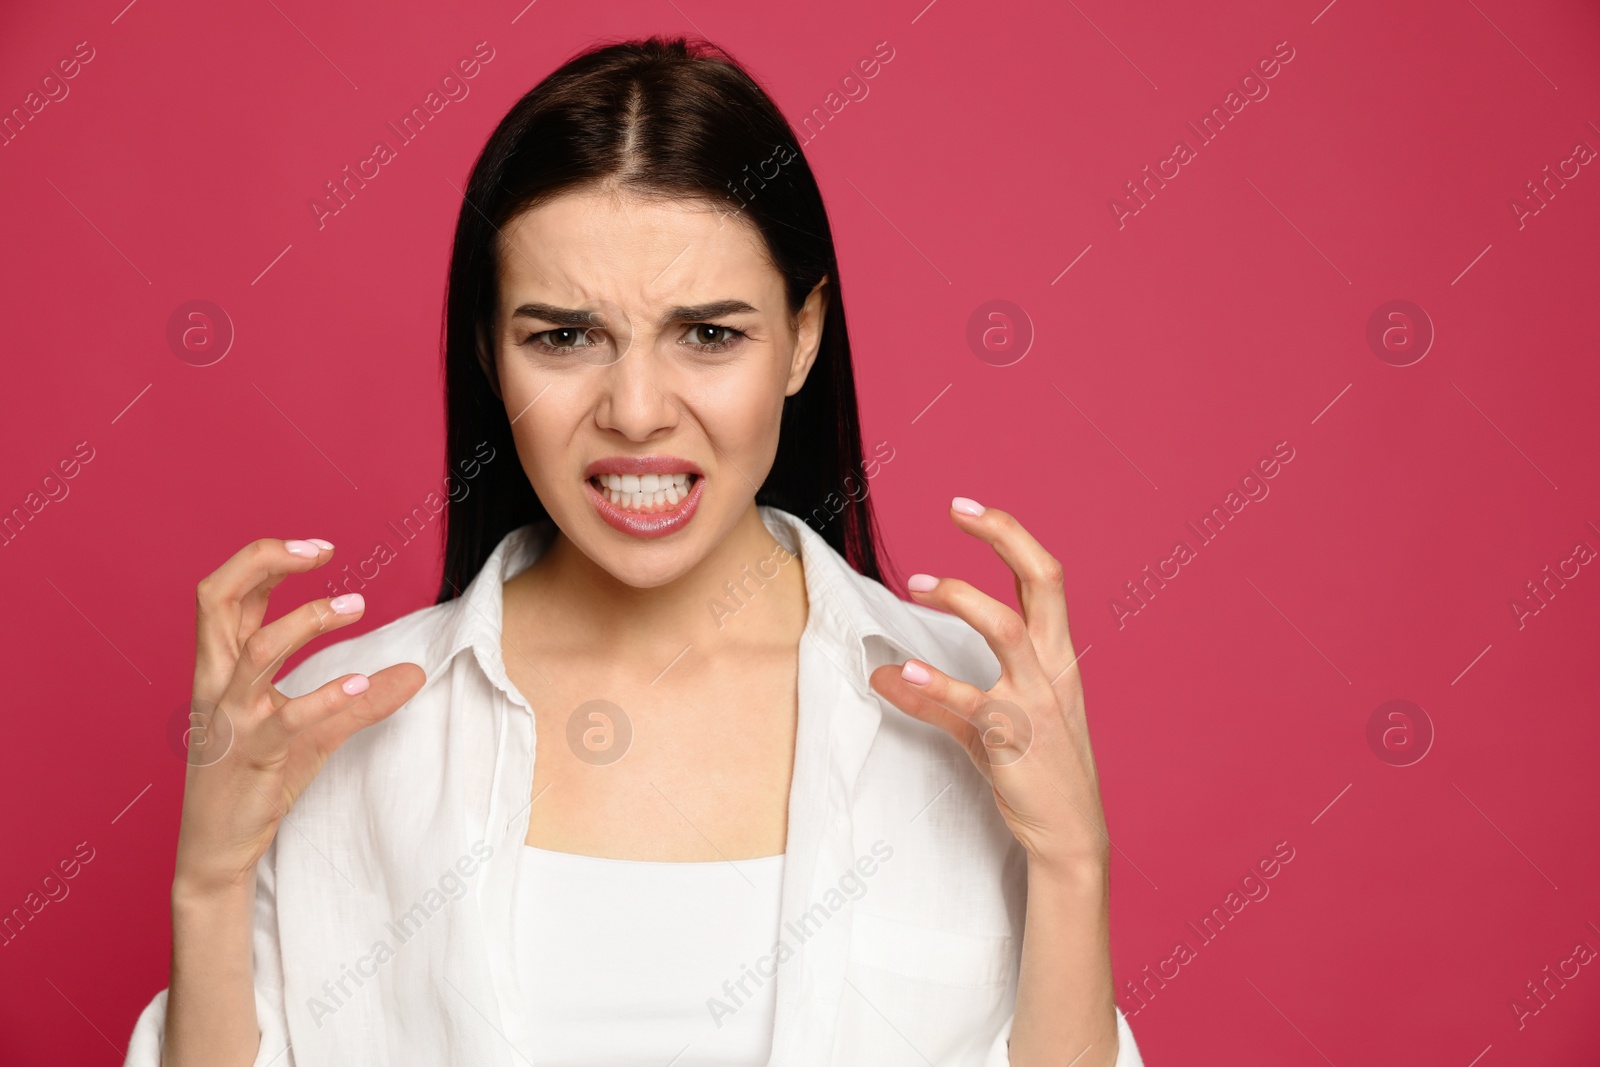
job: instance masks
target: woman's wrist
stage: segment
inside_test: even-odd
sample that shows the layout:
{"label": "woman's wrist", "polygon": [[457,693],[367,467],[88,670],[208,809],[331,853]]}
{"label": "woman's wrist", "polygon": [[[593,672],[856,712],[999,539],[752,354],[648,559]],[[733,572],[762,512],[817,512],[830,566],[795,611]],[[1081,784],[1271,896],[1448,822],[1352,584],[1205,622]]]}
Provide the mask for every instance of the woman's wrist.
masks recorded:
{"label": "woman's wrist", "polygon": [[[1069,857],[1049,858],[1028,854],[1027,910],[1016,1011],[1009,1048],[1009,1062],[1020,1067],[1063,1062],[1082,1050],[1076,1067],[1101,1067],[1115,1062],[1117,1042],[1108,939],[1109,862],[1091,852]],[[1060,1050],[1074,1046],[1063,1058]]]}
{"label": "woman's wrist", "polygon": [[215,915],[232,913],[242,908],[248,911],[253,905],[255,894],[255,879],[253,871],[245,881],[239,882],[181,874],[175,876],[171,891],[171,905],[175,924],[184,919],[204,919]]}
{"label": "woman's wrist", "polygon": [[249,1064],[255,1060],[261,1039],[253,989],[254,871],[243,884],[175,878],[172,889],[173,947],[161,1052],[163,1065],[218,1063]]}
{"label": "woman's wrist", "polygon": [[1030,891],[1055,889],[1065,892],[1081,894],[1090,893],[1107,894],[1109,887],[1109,854],[1097,851],[1088,851],[1065,856],[1045,856],[1031,852],[1027,853],[1028,884]]}

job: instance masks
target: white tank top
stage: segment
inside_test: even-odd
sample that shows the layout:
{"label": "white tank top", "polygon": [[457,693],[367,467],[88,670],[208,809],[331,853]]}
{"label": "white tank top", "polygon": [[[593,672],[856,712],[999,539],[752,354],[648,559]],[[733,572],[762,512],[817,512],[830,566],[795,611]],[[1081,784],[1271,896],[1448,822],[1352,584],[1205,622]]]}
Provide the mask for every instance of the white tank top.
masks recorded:
{"label": "white tank top", "polygon": [[782,855],[735,861],[677,862],[620,860],[564,853],[523,845],[516,881],[513,927],[519,977],[528,1011],[534,1067],[725,1067],[766,1063],[770,1055],[775,1003],[774,947],[779,937]]}

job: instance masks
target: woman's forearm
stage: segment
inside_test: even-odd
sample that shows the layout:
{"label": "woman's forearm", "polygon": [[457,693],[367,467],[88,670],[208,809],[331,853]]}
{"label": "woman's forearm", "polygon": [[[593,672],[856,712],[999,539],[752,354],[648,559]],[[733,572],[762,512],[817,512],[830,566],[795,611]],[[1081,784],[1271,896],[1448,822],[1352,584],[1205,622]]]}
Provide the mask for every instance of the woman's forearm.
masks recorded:
{"label": "woman's forearm", "polygon": [[244,886],[191,892],[175,884],[173,891],[173,952],[162,1045],[162,1067],[249,1067],[256,1058],[260,1040],[254,997],[252,946],[255,887],[253,876]]}
{"label": "woman's forearm", "polygon": [[1009,1044],[1009,1060],[1013,1067],[1112,1067],[1117,1058],[1117,1030],[1108,931],[1108,866],[1094,861],[1068,871],[1047,869],[1030,862],[1025,924],[1016,1008]]}

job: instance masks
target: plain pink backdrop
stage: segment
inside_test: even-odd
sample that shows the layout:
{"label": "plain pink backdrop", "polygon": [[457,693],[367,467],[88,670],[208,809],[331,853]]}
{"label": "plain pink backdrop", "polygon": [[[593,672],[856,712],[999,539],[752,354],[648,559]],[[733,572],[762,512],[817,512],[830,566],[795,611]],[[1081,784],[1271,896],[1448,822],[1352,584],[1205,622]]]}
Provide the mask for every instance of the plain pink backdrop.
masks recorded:
{"label": "plain pink backdrop", "polygon": [[[325,537],[357,559],[444,476],[438,339],[447,253],[466,173],[485,137],[512,102],[573,52],[600,37],[702,32],[746,62],[794,122],[819,106],[830,118],[804,147],[830,206],[852,326],[866,439],[896,448],[872,487],[896,568],[963,576],[1010,601],[1010,574],[944,517],[955,493],[1014,511],[1063,562],[1113,843],[1113,950],[1120,999],[1150,1064],[1574,1065],[1600,1063],[1600,966],[1586,965],[1520,1025],[1511,1001],[1583,943],[1600,950],[1596,681],[1600,567],[1589,563],[1520,624],[1511,602],[1583,543],[1600,550],[1596,294],[1600,167],[1588,163],[1520,221],[1511,203],[1583,143],[1600,148],[1600,12],[1567,2],[1109,4],[647,2],[423,5],[116,1],[7,7],[0,17],[0,110],[16,108],[84,40],[94,56],[0,151],[6,355],[0,401],[0,513],[23,506],[81,441],[94,456],[0,551],[6,697],[0,914],[20,906],[82,841],[94,850],[68,887],[0,949],[0,1063],[119,1063],[136,1014],[168,979],[169,891],[184,768],[168,729],[192,682],[194,584],[253,537]],[[321,228],[309,204],[482,41],[495,51],[469,88]],[[425,538],[368,584],[368,627],[433,602],[438,541]],[[197,298],[220,305],[237,335],[221,362],[196,368],[166,341],[173,311]],[[1388,300],[1412,301],[1437,332],[1420,362],[1393,367],[1367,344],[1368,319]],[[1391,766],[1368,741],[1369,718],[1394,698],[1420,706],[1436,736],[1420,763]],[[1203,948],[1189,929],[1281,841],[1295,850],[1270,887]],[[1032,346],[1009,366],[968,346],[971,317],[992,299],[1020,307]],[[1188,530],[1281,441],[1295,457],[1203,548]],[[1283,41],[1294,58],[1204,147],[1190,129]],[[1120,224],[1110,202],[1182,138],[1197,155]],[[1182,538],[1198,553],[1134,615],[1110,605]],[[1124,985],[1159,967],[1183,938],[1198,955],[1141,1001]],[[882,41],[894,56],[850,103],[840,83]],[[324,591],[301,578],[280,591],[274,612]]]}

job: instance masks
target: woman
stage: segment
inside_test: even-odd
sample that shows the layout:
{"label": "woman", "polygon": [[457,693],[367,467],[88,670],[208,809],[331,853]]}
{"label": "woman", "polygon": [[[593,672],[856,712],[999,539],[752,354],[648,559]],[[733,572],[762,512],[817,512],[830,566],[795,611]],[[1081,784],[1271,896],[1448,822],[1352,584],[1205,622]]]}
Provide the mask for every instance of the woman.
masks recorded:
{"label": "woman", "polygon": [[173,892],[172,980],[137,1022],[128,1064],[796,1064],[1138,1065],[1138,1051],[1113,999],[1107,937],[1108,849],[1057,562],[1007,513],[956,497],[949,520],[992,546],[1017,577],[1021,615],[959,580],[912,575],[908,604],[882,586],[866,484],[895,456],[890,442],[862,450],[838,271],[822,198],[788,125],[760,87],[714,47],[655,39],[600,48],[573,59],[520,100],[495,130],[474,168],[456,230],[445,327],[451,484],[444,579],[438,603],[313,654],[274,686],[267,679],[307,640],[362,617],[361,579],[263,625],[271,589],[336,558],[328,541],[260,539],[199,583],[195,720]]}

